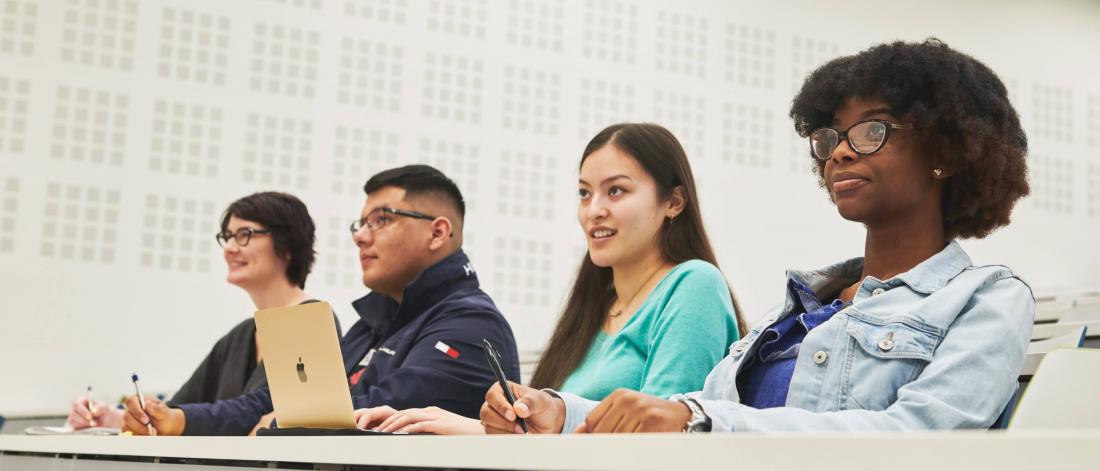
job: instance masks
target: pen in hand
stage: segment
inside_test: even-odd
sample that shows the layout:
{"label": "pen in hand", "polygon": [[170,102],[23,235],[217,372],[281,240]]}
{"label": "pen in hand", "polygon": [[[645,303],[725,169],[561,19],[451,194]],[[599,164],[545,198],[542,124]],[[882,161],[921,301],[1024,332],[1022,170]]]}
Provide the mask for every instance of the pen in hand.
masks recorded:
{"label": "pen in hand", "polygon": [[[504,373],[500,356],[495,349],[487,339],[483,339],[483,345],[490,368],[492,369],[504,394],[510,405],[515,406],[516,399],[508,383]],[[525,420],[517,416],[516,421],[525,433],[529,433]]]}
{"label": "pen in hand", "polygon": [[[139,378],[137,374],[133,373],[131,377],[140,406],[143,412],[148,419],[148,414],[146,410],[146,405],[138,384]],[[154,434],[155,432],[150,420],[145,423],[147,428],[150,435]]]}
{"label": "pen in hand", "polygon": [[92,386],[88,385],[86,390],[87,398],[87,408],[89,412],[88,420],[90,428],[98,426],[95,420],[94,403],[92,391]]}

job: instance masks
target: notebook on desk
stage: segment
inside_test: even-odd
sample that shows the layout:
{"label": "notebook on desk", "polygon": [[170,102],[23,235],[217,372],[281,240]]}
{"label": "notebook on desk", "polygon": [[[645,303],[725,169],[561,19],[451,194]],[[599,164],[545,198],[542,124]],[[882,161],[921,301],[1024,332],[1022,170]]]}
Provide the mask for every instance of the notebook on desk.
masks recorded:
{"label": "notebook on desk", "polygon": [[328,303],[320,302],[283,308],[260,310],[254,314],[257,336],[263,358],[278,430],[301,428],[323,430],[356,430],[353,407],[331,307]]}

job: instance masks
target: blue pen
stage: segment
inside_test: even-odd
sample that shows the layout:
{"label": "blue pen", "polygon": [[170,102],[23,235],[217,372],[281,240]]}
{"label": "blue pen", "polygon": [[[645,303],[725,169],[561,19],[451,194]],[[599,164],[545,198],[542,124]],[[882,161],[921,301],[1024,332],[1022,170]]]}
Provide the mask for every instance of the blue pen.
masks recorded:
{"label": "blue pen", "polygon": [[[139,405],[142,410],[148,418],[148,414],[146,411],[146,407],[144,399],[138,384],[139,378],[136,373],[132,373],[132,377],[131,377],[135,390],[137,396],[139,401]],[[150,421],[145,423],[150,434],[154,433],[153,432],[153,428]]]}

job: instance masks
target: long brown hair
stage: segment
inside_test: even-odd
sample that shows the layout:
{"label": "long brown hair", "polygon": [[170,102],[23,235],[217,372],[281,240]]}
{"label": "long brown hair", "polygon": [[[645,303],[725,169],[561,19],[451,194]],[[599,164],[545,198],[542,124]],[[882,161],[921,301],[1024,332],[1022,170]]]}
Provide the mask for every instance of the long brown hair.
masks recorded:
{"label": "long brown hair", "polygon": [[[717,266],[717,262],[703,224],[693,175],[684,149],[673,134],[659,125],[647,123],[623,123],[609,126],[594,137],[585,148],[579,167],[583,165],[588,156],[607,145],[611,145],[634,158],[656,182],[661,199],[668,199],[676,187],[682,187],[685,203],[683,211],[673,220],[666,219],[660,230],[659,243],[663,258],[673,264],[698,258]],[[595,266],[587,252],[581,263],[564,310],[547,347],[543,353],[530,383],[535,388],[560,388],[563,382],[579,365],[602,326],[615,295],[612,268]],[[745,326],[738,304],[730,289],[739,331],[744,336]]]}

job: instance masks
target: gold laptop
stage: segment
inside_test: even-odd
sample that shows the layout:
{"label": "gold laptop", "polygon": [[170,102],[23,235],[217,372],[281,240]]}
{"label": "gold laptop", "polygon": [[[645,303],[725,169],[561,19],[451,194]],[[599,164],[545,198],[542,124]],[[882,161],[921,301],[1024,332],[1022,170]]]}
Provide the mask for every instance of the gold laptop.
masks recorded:
{"label": "gold laptop", "polygon": [[332,309],[328,303],[320,302],[284,308],[260,310],[255,313],[255,323],[278,428],[294,427],[334,429],[355,429],[354,413]]}

